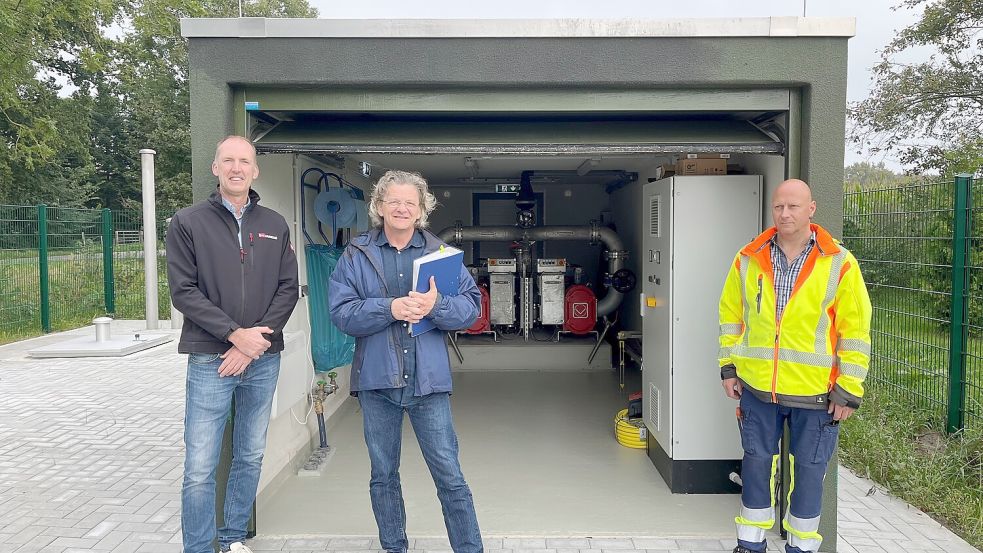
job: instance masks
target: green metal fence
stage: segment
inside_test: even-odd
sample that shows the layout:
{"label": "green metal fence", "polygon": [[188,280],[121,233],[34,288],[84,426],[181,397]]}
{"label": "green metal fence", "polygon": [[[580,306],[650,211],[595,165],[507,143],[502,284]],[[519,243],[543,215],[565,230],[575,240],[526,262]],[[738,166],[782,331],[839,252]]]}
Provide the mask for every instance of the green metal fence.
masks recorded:
{"label": "green metal fence", "polygon": [[844,198],[844,242],[860,261],[874,308],[872,327],[872,357],[869,384],[935,412],[950,431],[983,425],[983,276],[983,236],[983,206],[973,207],[973,192],[983,193],[983,183],[964,175],[951,180],[848,189]]}
{"label": "green metal fence", "polygon": [[[145,317],[145,290],[143,264],[142,214],[138,212],[49,207],[40,206],[0,206],[0,343],[86,325],[96,316],[109,315],[118,318],[140,319]],[[159,271],[160,317],[167,318],[169,309],[165,264],[162,259],[158,261]],[[165,224],[162,219],[157,225],[159,255],[163,255]]]}

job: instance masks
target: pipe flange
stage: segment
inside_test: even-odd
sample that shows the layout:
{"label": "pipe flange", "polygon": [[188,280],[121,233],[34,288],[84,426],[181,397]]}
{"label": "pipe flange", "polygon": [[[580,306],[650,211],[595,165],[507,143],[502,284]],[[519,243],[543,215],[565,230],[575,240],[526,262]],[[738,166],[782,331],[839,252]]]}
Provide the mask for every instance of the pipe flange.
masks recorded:
{"label": "pipe flange", "polygon": [[463,222],[459,220],[455,221],[454,236],[454,244],[460,246],[463,242]]}

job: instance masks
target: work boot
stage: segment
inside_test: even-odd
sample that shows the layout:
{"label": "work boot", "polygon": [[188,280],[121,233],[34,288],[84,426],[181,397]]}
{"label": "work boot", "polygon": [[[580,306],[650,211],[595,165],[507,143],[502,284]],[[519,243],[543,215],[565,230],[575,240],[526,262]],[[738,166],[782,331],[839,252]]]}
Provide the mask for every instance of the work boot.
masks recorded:
{"label": "work boot", "polygon": [[757,552],[749,549],[745,547],[738,545],[733,551],[732,553],[760,553],[762,552]]}

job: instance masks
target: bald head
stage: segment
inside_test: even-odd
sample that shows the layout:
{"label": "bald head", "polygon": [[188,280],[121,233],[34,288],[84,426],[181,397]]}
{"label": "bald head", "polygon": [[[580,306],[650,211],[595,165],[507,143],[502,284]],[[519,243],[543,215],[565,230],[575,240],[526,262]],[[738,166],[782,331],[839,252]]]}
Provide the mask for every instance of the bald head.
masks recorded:
{"label": "bald head", "polygon": [[809,235],[811,221],[816,209],[816,204],[812,197],[811,189],[807,183],[798,179],[790,179],[781,183],[773,194],[771,205],[774,222],[780,238],[793,239],[803,238]]}
{"label": "bald head", "polygon": [[805,181],[798,179],[789,179],[782,182],[776,190],[773,196],[777,196],[780,194],[787,194],[792,193],[803,194],[807,197],[809,201],[812,201],[811,188]]}

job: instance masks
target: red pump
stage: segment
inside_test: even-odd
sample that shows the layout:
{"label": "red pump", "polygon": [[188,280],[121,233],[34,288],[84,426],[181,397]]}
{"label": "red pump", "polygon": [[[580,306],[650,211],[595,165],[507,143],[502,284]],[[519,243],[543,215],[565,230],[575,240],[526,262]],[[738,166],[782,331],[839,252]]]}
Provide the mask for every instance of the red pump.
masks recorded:
{"label": "red pump", "polygon": [[564,306],[564,319],[563,330],[576,334],[586,334],[594,330],[597,318],[597,298],[591,289],[583,285],[572,285],[565,291]]}
{"label": "red pump", "polygon": [[491,331],[490,318],[490,296],[486,284],[482,284],[478,286],[481,296],[479,306],[480,310],[479,315],[474,324],[465,331],[469,334],[479,334]]}

